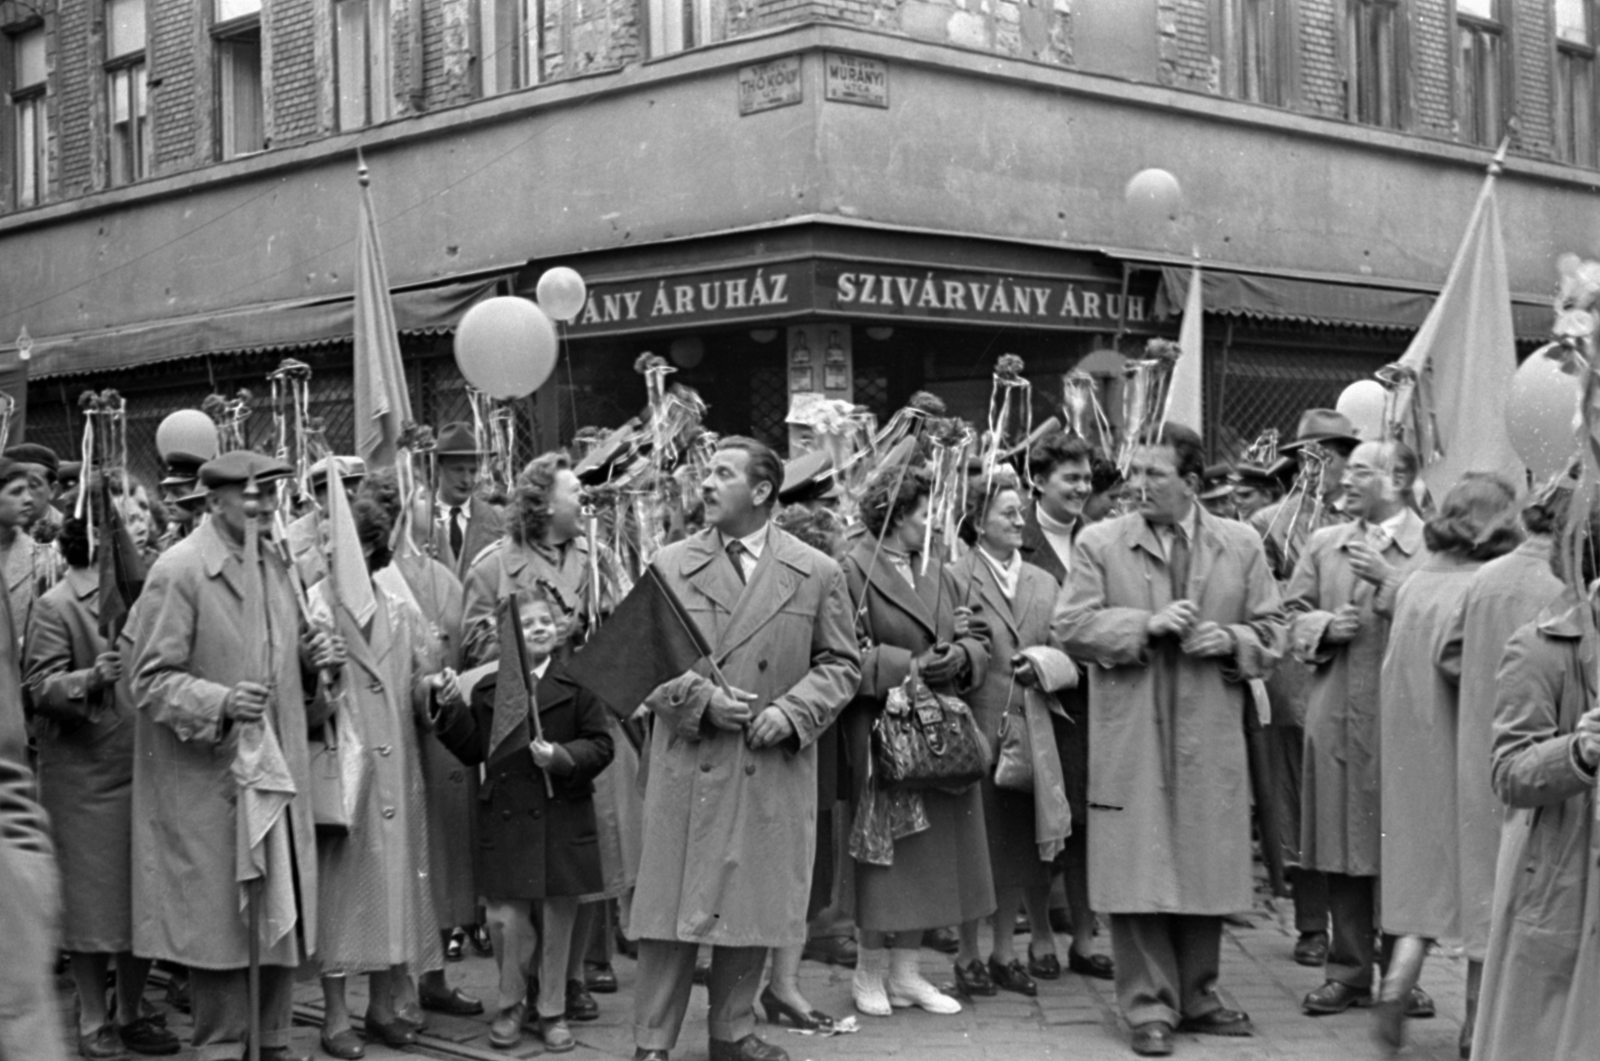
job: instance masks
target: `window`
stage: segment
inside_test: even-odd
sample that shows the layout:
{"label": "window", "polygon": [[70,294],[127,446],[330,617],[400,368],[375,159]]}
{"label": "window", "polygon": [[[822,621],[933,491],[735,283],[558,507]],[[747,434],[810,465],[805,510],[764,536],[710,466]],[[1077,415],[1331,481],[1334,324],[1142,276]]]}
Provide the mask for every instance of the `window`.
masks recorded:
{"label": "window", "polygon": [[1505,45],[1503,24],[1499,18],[1498,0],[1456,0],[1457,27],[1456,112],[1458,136],[1467,142],[1493,146],[1503,134]]}
{"label": "window", "polygon": [[542,78],[540,42],[544,13],[543,0],[479,0],[478,19],[478,49],[481,95],[489,96],[537,84]]}
{"label": "window", "polygon": [[46,40],[43,25],[11,35],[6,41],[10,49],[13,186],[15,205],[21,207],[36,205],[44,200],[47,187],[47,145],[48,141]]}
{"label": "window", "polygon": [[388,0],[335,0],[336,72],[338,88],[338,125],[341,130],[349,130],[385,121],[391,116],[392,96],[391,61],[391,41]]}
{"label": "window", "polygon": [[714,33],[711,15],[711,0],[647,0],[649,55],[653,58],[701,46],[720,38],[720,34]]}
{"label": "window", "polygon": [[1281,106],[1288,102],[1290,79],[1286,61],[1293,56],[1294,39],[1289,24],[1293,0],[1213,0],[1214,50],[1220,61],[1221,91],[1228,97]]}
{"label": "window", "polygon": [[260,0],[214,0],[213,27],[215,46],[219,153],[221,158],[228,159],[262,150],[265,146],[264,114],[263,110]]}
{"label": "window", "polygon": [[1347,106],[1347,117],[1361,123],[1396,128],[1402,126],[1403,72],[1402,21],[1398,0],[1347,0],[1344,42]]}
{"label": "window", "polygon": [[147,91],[146,36],[146,0],[106,0],[104,9],[105,19],[106,78],[108,98],[110,179],[115,186],[147,177],[150,153]]}
{"label": "window", "polygon": [[1595,95],[1595,49],[1593,0],[1555,0],[1557,46],[1555,87],[1556,91],[1556,145],[1559,157],[1564,161],[1591,167],[1600,163],[1596,150],[1594,99]]}

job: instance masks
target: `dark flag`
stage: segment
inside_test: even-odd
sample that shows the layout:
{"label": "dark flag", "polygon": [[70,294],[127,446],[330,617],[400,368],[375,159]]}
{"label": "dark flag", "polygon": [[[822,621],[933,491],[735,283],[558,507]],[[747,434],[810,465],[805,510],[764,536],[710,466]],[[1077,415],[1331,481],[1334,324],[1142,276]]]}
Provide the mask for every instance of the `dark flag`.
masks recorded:
{"label": "dark flag", "polygon": [[673,591],[652,566],[647,568],[635,587],[583,647],[576,652],[567,670],[571,680],[605,702],[614,712],[626,719],[656,687],[687,672],[700,660],[711,655],[711,647]]}
{"label": "dark flag", "polygon": [[145,579],[145,565],[114,503],[109,483],[102,478],[100,497],[103,519],[98,547],[98,566],[99,580],[97,600],[100,631],[114,648],[133,603],[141,593]]}
{"label": "dark flag", "polygon": [[512,593],[501,599],[498,611],[499,650],[494,699],[494,707],[487,761],[492,762],[500,755],[502,744],[512,740],[514,747],[525,747],[531,742],[530,717],[532,691],[529,687],[525,645],[520,616],[520,594]]}

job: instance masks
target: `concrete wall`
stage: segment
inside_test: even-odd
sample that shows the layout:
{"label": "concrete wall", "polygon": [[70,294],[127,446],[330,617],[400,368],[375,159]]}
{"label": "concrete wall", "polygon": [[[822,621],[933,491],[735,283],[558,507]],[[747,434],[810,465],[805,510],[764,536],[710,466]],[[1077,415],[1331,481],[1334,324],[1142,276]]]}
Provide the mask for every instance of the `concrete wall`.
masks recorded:
{"label": "concrete wall", "polygon": [[[1438,284],[1442,281],[1481,179],[1488,152],[1324,121],[1283,111],[840,26],[809,25],[773,31],[662,60],[306,144],[0,219],[0,344],[26,326],[40,336],[286,298],[348,292],[354,261],[355,143],[361,141],[371,168],[391,281],[399,285],[584,250],[615,248],[817,214],[960,233],[1182,255],[1194,239],[1213,262]],[[1551,287],[1555,254],[1600,245],[1600,219],[1591,208],[1600,174],[1515,158],[1500,187],[1514,289],[1539,293]],[[832,48],[881,57],[890,64],[889,110],[823,101],[821,50]],[[804,103],[739,117],[736,88],[738,67],[798,52],[804,55]],[[1134,171],[1154,164],[1176,173],[1187,191],[1187,227],[1140,228],[1122,205],[1122,186]]]}

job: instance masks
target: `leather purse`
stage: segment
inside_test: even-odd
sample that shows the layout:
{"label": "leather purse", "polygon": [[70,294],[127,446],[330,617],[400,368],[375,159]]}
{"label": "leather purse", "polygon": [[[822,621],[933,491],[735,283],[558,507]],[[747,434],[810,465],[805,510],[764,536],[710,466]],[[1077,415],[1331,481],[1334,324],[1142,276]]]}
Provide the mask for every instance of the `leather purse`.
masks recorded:
{"label": "leather purse", "polygon": [[321,736],[308,739],[311,805],[314,827],[319,835],[337,837],[348,836],[356,828],[356,818],[368,769],[364,745],[354,725],[349,722],[349,702],[341,691],[334,714],[323,726]]}
{"label": "leather purse", "polygon": [[878,784],[886,789],[903,788],[958,789],[981,779],[990,767],[990,749],[968,705],[958,697],[934,692],[920,679],[914,665],[906,680],[889,692],[885,707],[873,723],[871,738],[873,764]]}
{"label": "leather purse", "polygon": [[1034,788],[1034,774],[1032,740],[1026,717],[1021,711],[1008,709],[1001,718],[998,735],[994,783],[996,788],[1031,793]]}

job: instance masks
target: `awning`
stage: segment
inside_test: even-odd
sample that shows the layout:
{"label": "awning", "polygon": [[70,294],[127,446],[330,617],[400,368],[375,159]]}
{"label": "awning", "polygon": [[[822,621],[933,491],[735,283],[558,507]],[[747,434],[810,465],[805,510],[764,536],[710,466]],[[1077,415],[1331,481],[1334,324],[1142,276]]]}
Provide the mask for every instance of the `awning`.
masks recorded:
{"label": "awning", "polygon": [[[1437,291],[1364,285],[1202,268],[1202,293],[1206,312],[1263,319],[1391,330],[1415,331],[1422,323],[1437,296]],[[1514,332],[1518,339],[1541,341],[1549,337],[1554,312],[1547,302],[1512,299]],[[1163,264],[1153,312],[1158,318],[1180,315],[1189,284],[1190,268]]]}
{"label": "awning", "polygon": [[[155,363],[209,355],[297,350],[351,338],[354,328],[353,296],[250,305],[212,314],[167,319],[81,333],[35,338],[28,376],[34,379],[122,370]],[[500,276],[392,293],[396,327],[401,334],[437,334],[451,330],[470,306],[494,293],[501,280]]]}

